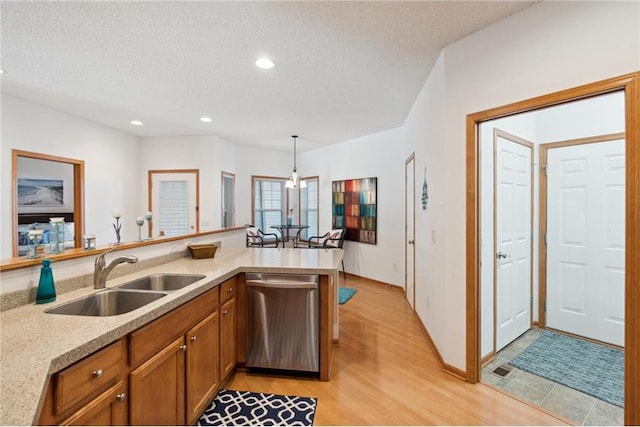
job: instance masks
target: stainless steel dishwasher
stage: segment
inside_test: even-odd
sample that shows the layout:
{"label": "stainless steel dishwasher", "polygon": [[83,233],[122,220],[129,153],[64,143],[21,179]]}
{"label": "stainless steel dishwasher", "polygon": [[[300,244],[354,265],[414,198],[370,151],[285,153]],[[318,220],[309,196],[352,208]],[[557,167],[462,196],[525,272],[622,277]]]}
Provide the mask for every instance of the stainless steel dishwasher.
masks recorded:
{"label": "stainless steel dishwasher", "polygon": [[247,367],[310,372],[319,372],[319,340],[320,332],[318,275],[259,273],[246,273],[248,321],[247,342]]}

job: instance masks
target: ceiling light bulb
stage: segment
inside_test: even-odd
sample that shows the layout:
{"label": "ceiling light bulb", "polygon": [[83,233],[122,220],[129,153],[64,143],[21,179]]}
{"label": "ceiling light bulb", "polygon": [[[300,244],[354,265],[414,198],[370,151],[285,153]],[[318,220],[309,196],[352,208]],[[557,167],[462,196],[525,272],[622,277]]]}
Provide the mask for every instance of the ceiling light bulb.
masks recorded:
{"label": "ceiling light bulb", "polygon": [[138,120],[134,120],[129,123],[136,126],[141,126],[144,124],[140,121]]}
{"label": "ceiling light bulb", "polygon": [[275,63],[271,60],[267,58],[264,57],[259,59],[255,62],[256,66],[262,69],[270,69],[274,67],[275,67]]}
{"label": "ceiling light bulb", "polygon": [[200,118],[200,121],[207,123],[211,123],[213,121],[212,118],[205,116]]}

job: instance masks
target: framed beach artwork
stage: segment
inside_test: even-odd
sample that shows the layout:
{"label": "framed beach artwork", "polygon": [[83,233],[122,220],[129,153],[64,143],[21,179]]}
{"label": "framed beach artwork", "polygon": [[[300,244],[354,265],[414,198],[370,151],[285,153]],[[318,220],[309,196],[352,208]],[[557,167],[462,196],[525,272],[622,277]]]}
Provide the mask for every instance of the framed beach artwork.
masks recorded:
{"label": "framed beach artwork", "polygon": [[64,204],[64,181],[60,179],[18,178],[18,206],[41,207],[62,207]]}
{"label": "framed beach artwork", "polygon": [[372,178],[352,179],[332,182],[332,228],[346,228],[345,240],[373,244],[377,244],[377,177]]}

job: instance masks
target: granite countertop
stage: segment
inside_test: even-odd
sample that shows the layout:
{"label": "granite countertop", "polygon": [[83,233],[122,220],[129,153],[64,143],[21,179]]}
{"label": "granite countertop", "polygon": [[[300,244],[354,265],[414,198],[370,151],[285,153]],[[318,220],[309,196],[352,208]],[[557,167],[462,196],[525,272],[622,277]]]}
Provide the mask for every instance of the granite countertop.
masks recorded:
{"label": "granite countertop", "polygon": [[196,259],[186,258],[107,281],[107,288],[116,286],[141,276],[158,273],[175,273],[206,274],[205,278],[131,312],[116,316],[102,317],[58,315],[44,313],[45,309],[97,292],[91,287],[85,288],[59,295],[54,303],[38,305],[31,304],[0,313],[0,406],[0,425],[32,425],[36,423],[49,379],[55,373],[110,343],[122,337],[241,272],[270,272],[332,274],[338,269],[343,251],[266,248],[220,248],[213,259]]}

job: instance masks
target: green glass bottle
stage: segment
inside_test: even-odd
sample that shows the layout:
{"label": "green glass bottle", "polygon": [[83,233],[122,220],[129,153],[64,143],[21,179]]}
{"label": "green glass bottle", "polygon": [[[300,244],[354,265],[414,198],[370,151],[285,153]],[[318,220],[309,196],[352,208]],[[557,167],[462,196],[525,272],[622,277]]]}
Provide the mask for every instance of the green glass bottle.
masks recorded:
{"label": "green glass bottle", "polygon": [[50,260],[44,259],[42,263],[41,273],[37,293],[36,300],[36,304],[42,304],[52,302],[56,300],[56,294],[53,277],[52,270],[50,266]]}

